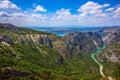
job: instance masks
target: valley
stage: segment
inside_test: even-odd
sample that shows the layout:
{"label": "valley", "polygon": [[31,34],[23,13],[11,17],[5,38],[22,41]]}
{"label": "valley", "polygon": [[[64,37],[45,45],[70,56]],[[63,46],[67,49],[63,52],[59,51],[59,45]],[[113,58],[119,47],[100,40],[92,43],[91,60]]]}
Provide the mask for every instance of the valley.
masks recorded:
{"label": "valley", "polygon": [[62,36],[56,36],[55,34],[49,33],[44,32],[26,28],[16,26],[12,24],[6,23],[0,23],[0,79],[3,80],[24,80],[22,79],[29,80],[82,80],[80,79],[87,80],[108,80],[108,77],[112,77],[112,79],[119,80],[120,78],[120,28],[111,28],[113,29],[107,28],[102,28],[102,30],[95,32],[90,31],[86,32],[71,32],[61,37]]}
{"label": "valley", "polygon": [[104,73],[103,72],[103,65],[98,62],[95,58],[95,54],[96,55],[102,52],[102,51],[105,47],[105,43],[102,48],[97,49],[95,53],[92,53],[91,57],[92,57],[94,61],[98,64],[100,68],[99,71],[102,76],[105,77]]}

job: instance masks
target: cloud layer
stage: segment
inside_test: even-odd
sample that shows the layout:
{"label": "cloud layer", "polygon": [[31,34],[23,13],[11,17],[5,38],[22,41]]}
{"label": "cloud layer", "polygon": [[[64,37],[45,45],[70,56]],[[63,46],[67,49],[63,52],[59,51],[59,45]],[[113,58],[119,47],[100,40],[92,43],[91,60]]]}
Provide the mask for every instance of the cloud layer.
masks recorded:
{"label": "cloud layer", "polygon": [[37,5],[34,11],[37,12],[46,12],[47,11],[43,6],[39,5]]}
{"label": "cloud layer", "polygon": [[13,10],[13,9],[17,10],[21,9],[19,8],[14,4],[8,0],[0,0],[0,8],[5,9],[9,9]]}
{"label": "cloud layer", "polygon": [[[12,23],[16,25],[25,26],[67,26],[71,25],[88,26],[107,26],[120,25],[120,5],[118,5],[111,7],[110,4],[101,4],[90,1],[89,1],[82,5],[76,10],[76,14],[72,14],[71,9],[69,9],[61,8],[60,10],[56,10],[56,12],[53,12],[51,13],[41,5],[36,5],[33,9],[29,9],[25,11],[24,11],[16,5],[8,0],[1,0],[0,3],[0,22],[8,22]],[[14,11],[14,12],[11,11],[15,10]]]}

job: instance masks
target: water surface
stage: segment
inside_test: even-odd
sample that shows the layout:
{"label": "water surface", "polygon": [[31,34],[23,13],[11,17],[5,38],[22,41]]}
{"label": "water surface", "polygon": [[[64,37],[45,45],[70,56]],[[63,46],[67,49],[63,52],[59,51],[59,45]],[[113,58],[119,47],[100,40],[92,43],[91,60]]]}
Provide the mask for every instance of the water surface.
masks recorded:
{"label": "water surface", "polygon": [[58,36],[63,36],[69,33],[77,31],[78,32],[87,32],[91,31],[96,32],[100,30],[101,30],[101,28],[93,27],[74,27],[76,28],[70,27],[26,27],[32,29],[39,31],[43,31],[48,33],[52,33]]}

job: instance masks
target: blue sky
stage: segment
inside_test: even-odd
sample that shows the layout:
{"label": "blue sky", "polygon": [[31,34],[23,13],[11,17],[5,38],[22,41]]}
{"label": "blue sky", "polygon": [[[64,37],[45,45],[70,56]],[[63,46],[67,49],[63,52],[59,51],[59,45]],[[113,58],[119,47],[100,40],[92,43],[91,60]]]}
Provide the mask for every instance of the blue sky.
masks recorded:
{"label": "blue sky", "polygon": [[79,26],[109,26],[120,25],[120,1],[118,0],[0,0],[0,22],[7,22],[20,26],[70,26],[74,25]]}

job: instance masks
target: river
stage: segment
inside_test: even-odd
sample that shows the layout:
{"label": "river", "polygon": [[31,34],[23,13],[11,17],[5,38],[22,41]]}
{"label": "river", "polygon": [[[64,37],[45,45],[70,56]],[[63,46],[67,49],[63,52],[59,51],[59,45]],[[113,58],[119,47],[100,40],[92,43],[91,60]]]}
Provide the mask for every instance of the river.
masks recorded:
{"label": "river", "polygon": [[99,70],[99,71],[101,75],[101,76],[105,77],[104,73],[103,72],[103,65],[99,62],[98,61],[95,57],[95,55],[100,54],[98,53],[102,53],[100,52],[105,48],[105,44],[104,43],[103,47],[98,49],[93,53],[92,54],[91,56],[94,61],[98,64],[100,69]]}

